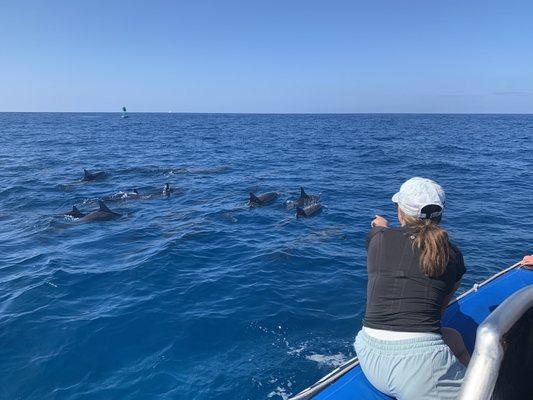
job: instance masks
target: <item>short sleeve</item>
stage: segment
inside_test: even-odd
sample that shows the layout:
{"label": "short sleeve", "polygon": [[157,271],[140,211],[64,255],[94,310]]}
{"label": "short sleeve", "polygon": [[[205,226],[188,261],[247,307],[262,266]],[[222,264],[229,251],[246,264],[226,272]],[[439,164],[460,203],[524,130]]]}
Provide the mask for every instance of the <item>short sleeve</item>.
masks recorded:
{"label": "short sleeve", "polygon": [[461,252],[457,246],[451,245],[452,252],[451,256],[453,257],[453,262],[455,266],[456,273],[456,277],[455,282],[459,282],[463,276],[466,271],[466,269],[463,256]]}
{"label": "short sleeve", "polygon": [[386,228],[382,227],[372,227],[370,231],[367,234],[365,240],[365,245],[367,251],[368,249],[371,241],[379,232],[383,232]]}

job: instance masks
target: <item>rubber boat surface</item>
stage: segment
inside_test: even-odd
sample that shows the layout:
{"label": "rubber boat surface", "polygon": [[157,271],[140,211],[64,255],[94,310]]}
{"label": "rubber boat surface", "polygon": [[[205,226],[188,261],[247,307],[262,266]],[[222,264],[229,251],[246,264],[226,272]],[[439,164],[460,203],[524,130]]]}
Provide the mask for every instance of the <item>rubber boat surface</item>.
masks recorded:
{"label": "rubber boat surface", "polygon": [[[471,354],[474,348],[477,328],[500,304],[520,290],[533,285],[533,270],[520,267],[520,262],[494,275],[483,282],[479,283],[450,303],[442,320],[442,326],[451,327],[461,332],[465,343]],[[291,398],[291,400],[302,400],[306,399],[321,400],[371,400],[394,399],[376,390],[365,377],[359,364],[357,358],[353,358],[343,365],[336,369],[313,385]],[[526,324],[526,342],[531,336],[531,312],[529,312]],[[530,353],[527,358],[532,358]]]}

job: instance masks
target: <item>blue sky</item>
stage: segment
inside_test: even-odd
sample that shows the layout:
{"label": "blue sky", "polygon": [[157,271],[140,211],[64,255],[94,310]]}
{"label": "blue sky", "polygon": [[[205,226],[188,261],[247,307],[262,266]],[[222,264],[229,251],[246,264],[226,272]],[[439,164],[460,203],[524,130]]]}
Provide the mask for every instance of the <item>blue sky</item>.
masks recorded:
{"label": "blue sky", "polygon": [[0,0],[0,111],[117,111],[124,104],[132,111],[218,112],[356,112],[388,112],[533,113],[533,1],[399,1],[309,1],[200,0],[182,1],[4,1]]}

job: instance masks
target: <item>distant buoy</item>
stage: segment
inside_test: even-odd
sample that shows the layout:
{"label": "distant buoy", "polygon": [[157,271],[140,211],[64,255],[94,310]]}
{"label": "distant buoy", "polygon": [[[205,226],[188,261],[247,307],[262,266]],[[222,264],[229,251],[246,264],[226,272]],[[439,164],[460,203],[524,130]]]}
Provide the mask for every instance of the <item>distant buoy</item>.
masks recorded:
{"label": "distant buoy", "polygon": [[126,107],[124,105],[122,108],[122,116],[120,117],[124,118],[128,118],[127,111]]}

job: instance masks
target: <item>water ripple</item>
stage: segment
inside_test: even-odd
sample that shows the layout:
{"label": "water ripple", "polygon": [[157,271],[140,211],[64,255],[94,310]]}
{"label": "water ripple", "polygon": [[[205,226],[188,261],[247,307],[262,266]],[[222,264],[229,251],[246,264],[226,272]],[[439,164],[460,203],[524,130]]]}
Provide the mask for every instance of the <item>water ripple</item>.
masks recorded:
{"label": "water ripple", "polygon": [[[240,115],[132,114],[126,121],[112,114],[4,114],[0,114],[0,351],[1,362],[0,397],[14,399],[200,399],[257,398],[286,399],[353,355],[353,339],[364,313],[366,281],[364,239],[371,217],[377,213],[396,219],[390,197],[404,180],[416,174],[433,178],[445,186],[449,203],[444,223],[463,250],[468,268],[464,281],[466,287],[531,252],[532,234],[530,227],[533,186],[531,161],[533,116],[474,115]],[[82,224],[61,215],[75,204],[85,212],[96,209],[99,198],[125,216],[115,221]],[[319,193],[326,209],[316,218],[297,220],[288,202],[297,197],[302,184],[311,193]],[[249,210],[247,203],[249,192],[273,191],[281,193],[276,204]],[[107,171],[107,179],[96,182],[81,182],[83,168]],[[160,195],[164,184],[169,182],[175,190],[169,199]],[[135,187],[143,194],[138,200],[124,195]]]}

